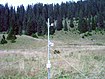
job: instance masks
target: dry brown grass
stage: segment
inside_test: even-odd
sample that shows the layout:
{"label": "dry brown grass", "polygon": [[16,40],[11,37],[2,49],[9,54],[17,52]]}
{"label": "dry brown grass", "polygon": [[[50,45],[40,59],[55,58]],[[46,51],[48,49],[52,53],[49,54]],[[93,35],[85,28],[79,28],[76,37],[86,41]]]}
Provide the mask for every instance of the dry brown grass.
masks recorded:
{"label": "dry brown grass", "polygon": [[[82,73],[87,77],[90,79],[104,79],[105,77],[105,46],[103,45],[92,45],[93,43],[91,44],[92,40],[91,42],[85,41],[79,43],[80,41],[75,40],[74,39],[72,43],[68,43],[68,41],[60,41],[56,40],[56,42],[54,37],[53,41],[55,44],[55,46],[51,48],[51,65],[52,63],[51,72],[51,79],[85,79],[85,78],[81,73]],[[5,48],[2,50],[0,50],[0,74],[8,77],[8,75],[12,76],[12,79],[17,78],[17,77],[21,79],[23,77],[24,79],[27,78],[32,78],[39,79],[37,78],[43,79],[47,79],[47,71],[46,67],[47,59],[47,43],[46,39],[42,40],[43,39],[37,39],[26,36],[18,36],[17,43],[12,45],[8,44],[3,46],[0,46],[0,49]],[[61,56],[59,56],[53,53],[54,50],[58,50],[62,53],[58,54]],[[72,67],[74,67],[78,70],[76,70]],[[81,71],[82,72],[80,73],[77,71]],[[8,47],[7,49],[6,51],[6,47]],[[68,61],[69,63],[69,64],[67,63]],[[64,61],[66,60],[67,62]],[[83,40],[82,38],[81,40]]]}

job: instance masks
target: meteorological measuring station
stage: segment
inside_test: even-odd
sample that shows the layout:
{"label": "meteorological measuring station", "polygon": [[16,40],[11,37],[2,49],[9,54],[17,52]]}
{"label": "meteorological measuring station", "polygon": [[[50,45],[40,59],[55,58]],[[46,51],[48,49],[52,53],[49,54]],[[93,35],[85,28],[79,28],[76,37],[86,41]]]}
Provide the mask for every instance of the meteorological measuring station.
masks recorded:
{"label": "meteorological measuring station", "polygon": [[47,66],[46,64],[48,71],[48,79],[50,79],[50,70],[51,66],[50,59],[50,46],[54,46],[54,42],[53,44],[50,40],[50,36],[49,38],[50,34],[50,27],[54,25],[53,24],[52,22],[50,26],[49,17],[48,19],[47,25],[48,29],[48,57]]}

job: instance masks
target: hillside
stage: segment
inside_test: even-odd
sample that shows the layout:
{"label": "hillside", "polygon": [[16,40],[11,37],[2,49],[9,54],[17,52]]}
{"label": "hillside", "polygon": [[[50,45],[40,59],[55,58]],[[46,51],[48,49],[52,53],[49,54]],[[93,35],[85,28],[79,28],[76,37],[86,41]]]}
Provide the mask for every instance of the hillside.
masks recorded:
{"label": "hillside", "polygon": [[[99,32],[92,31],[92,33],[91,31],[92,36],[87,36],[83,38],[81,37],[85,35],[83,34],[78,34],[76,31],[66,32],[62,30],[63,31],[55,31],[57,32],[53,35],[50,35],[51,42],[52,41],[56,42],[55,43],[59,41],[60,42],[67,44],[75,44],[73,45],[78,44],[84,45],[87,44],[93,45],[91,44],[96,45],[105,45],[104,38],[105,40],[105,35],[104,30],[102,35],[99,30]],[[45,36],[39,36],[39,38],[34,38],[30,36],[22,35],[21,36],[17,35],[16,43],[11,43],[9,40],[7,44],[3,45],[0,44],[0,50],[11,49],[34,49],[42,47],[47,45],[47,38],[46,34]],[[1,39],[3,34],[0,35],[0,41]],[[7,36],[6,34],[5,36]]]}

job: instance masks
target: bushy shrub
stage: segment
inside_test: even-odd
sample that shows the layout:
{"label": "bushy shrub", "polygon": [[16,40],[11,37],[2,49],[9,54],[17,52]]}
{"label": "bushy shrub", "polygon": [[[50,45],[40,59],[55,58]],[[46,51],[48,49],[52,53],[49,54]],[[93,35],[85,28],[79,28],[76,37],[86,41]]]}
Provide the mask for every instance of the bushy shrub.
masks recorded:
{"label": "bushy shrub", "polygon": [[93,35],[89,32],[85,32],[87,33],[83,33],[82,38],[88,37]]}
{"label": "bushy shrub", "polygon": [[3,35],[1,40],[0,43],[2,44],[6,44],[7,42],[4,35]]}
{"label": "bushy shrub", "polygon": [[93,35],[89,32],[87,32],[83,35],[87,37],[89,36],[91,36]]}
{"label": "bushy shrub", "polygon": [[11,43],[15,43],[17,41],[15,41],[17,38],[12,29],[11,29],[8,34],[7,39],[7,40],[11,40]]}
{"label": "bushy shrub", "polygon": [[12,38],[11,43],[15,43],[16,42],[14,38],[13,40]]}
{"label": "bushy shrub", "polygon": [[99,56],[98,56],[94,56],[94,59],[98,61],[99,61],[103,58]]}
{"label": "bushy shrub", "polygon": [[31,36],[35,38],[38,38],[37,34],[32,34]]}
{"label": "bushy shrub", "polygon": [[62,53],[58,50],[54,50],[54,54],[59,54]]}
{"label": "bushy shrub", "polygon": [[81,37],[84,39],[84,36]]}
{"label": "bushy shrub", "polygon": [[18,38],[14,35],[8,35],[7,40],[14,40]]}
{"label": "bushy shrub", "polygon": [[17,39],[16,35],[11,34],[10,32],[7,37],[7,40],[10,40]]}

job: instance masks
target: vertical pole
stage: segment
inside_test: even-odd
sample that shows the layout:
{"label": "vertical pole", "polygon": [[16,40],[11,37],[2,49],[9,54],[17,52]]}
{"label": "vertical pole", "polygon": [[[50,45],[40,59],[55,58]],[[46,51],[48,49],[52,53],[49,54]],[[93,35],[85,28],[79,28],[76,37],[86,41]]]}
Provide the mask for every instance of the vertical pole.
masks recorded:
{"label": "vertical pole", "polygon": [[49,42],[50,44],[49,34],[49,30],[50,26],[49,21],[49,17],[48,20],[48,64],[46,65],[48,65],[47,69],[48,67],[48,79],[50,79],[50,65],[51,67],[50,60],[50,47]]}
{"label": "vertical pole", "polygon": [[50,60],[50,48],[49,41],[50,43],[49,34],[49,26],[50,28],[49,21],[49,17],[48,20],[48,60]]}

